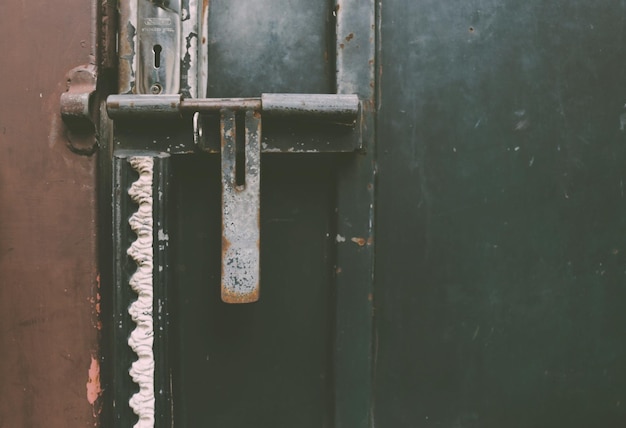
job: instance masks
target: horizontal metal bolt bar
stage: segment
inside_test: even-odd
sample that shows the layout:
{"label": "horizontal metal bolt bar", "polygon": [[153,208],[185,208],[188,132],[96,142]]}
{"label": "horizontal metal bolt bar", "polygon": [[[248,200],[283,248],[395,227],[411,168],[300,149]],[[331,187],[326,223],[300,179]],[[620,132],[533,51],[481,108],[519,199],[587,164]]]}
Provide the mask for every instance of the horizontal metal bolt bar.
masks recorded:
{"label": "horizontal metal bolt bar", "polygon": [[111,95],[107,97],[107,112],[110,118],[114,119],[150,116],[180,116],[180,109],[181,97],[178,93],[174,95]]}
{"label": "horizontal metal bolt bar", "polygon": [[180,109],[183,111],[195,113],[196,112],[218,112],[223,109],[234,110],[261,110],[261,99],[257,98],[207,98],[205,99],[185,99],[181,101]]}
{"label": "horizontal metal bolt bar", "polygon": [[107,99],[107,113],[113,119],[143,117],[180,116],[184,113],[216,113],[223,109],[232,110],[257,110],[269,116],[284,116],[332,121],[350,125],[355,123],[359,110],[359,102],[357,94],[264,94],[259,98],[221,98],[185,99],[178,95],[110,95]]}
{"label": "horizontal metal bolt bar", "polygon": [[308,116],[321,118],[325,117],[334,118],[339,118],[343,117],[352,121],[356,119],[359,108],[359,103],[358,96],[353,94],[261,94],[263,113],[265,114],[279,116],[292,116],[303,117]]}

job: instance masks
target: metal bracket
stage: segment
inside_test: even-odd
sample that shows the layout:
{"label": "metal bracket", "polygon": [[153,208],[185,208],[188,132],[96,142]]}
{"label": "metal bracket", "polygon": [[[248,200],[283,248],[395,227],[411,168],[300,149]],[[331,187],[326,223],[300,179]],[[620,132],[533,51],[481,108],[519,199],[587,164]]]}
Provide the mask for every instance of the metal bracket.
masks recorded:
{"label": "metal bracket", "polygon": [[89,65],[79,66],[69,71],[67,75],[67,91],[60,95],[60,110],[61,116],[66,126],[70,149],[81,154],[91,154],[95,151],[96,145],[94,95],[96,89],[97,77],[95,65]]}

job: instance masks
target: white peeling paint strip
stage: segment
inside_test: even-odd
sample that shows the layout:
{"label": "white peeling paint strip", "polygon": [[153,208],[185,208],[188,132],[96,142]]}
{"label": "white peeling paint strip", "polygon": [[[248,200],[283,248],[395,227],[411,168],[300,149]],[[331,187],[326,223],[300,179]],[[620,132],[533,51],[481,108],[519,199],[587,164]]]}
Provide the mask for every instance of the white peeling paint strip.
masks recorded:
{"label": "white peeling paint strip", "polygon": [[182,10],[182,47],[180,51],[181,55],[181,63],[186,60],[186,55],[189,54],[189,69],[187,72],[187,83],[189,86],[189,90],[191,97],[198,98],[197,83],[198,76],[196,71],[198,67],[197,61],[198,51],[198,39],[199,35],[198,24],[198,0],[189,0],[188,10]]}
{"label": "white peeling paint strip", "polygon": [[131,186],[128,193],[133,201],[139,205],[138,210],[129,218],[129,224],[138,237],[131,245],[127,252],[130,257],[137,263],[138,268],[130,279],[129,284],[138,296],[137,300],[130,305],[129,312],[137,327],[132,331],[128,340],[128,344],[139,358],[133,363],[129,372],[134,382],[139,385],[139,391],[130,398],[129,405],[140,418],[133,428],[153,428],[155,411],[154,379],[153,326],[153,199],[152,190],[154,161],[151,157],[143,156],[129,158],[130,165],[139,172],[139,178]]}

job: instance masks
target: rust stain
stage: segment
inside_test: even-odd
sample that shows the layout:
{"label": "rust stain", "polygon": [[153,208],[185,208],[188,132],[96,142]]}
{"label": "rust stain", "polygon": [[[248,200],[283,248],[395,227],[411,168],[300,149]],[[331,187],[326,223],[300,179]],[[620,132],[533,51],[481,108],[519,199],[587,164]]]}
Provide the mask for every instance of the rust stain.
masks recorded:
{"label": "rust stain", "polygon": [[354,237],[350,239],[352,240],[351,241],[362,247],[366,245],[366,241],[367,242],[365,238],[358,237]]}
{"label": "rust stain", "polygon": [[202,37],[202,44],[206,44],[206,37]]}
{"label": "rust stain", "polygon": [[372,245],[373,241],[373,239],[374,238],[370,237],[367,239],[360,237],[354,237],[350,239],[352,240],[351,241],[357,244],[358,246],[363,247],[367,245],[369,246]]}
{"label": "rust stain", "polygon": [[232,304],[253,303],[258,301],[260,297],[258,283],[253,292],[245,294],[235,293],[222,288],[222,292],[221,297],[223,302],[227,303]]}
{"label": "rust stain", "polygon": [[368,295],[368,301],[372,302],[373,300],[373,295],[374,294],[370,293]]}
{"label": "rust stain", "polygon": [[[100,379],[100,368],[99,363],[97,357],[96,359],[92,354],[90,367],[88,373],[88,381],[86,385],[87,391],[87,399],[90,404],[94,407],[94,413],[96,413],[95,405],[98,399],[102,394]],[[97,413],[99,414],[99,410]]]}
{"label": "rust stain", "polygon": [[101,280],[99,272],[96,277],[96,296],[95,301],[91,299],[92,304],[94,304],[95,318],[95,326],[98,331],[102,331],[101,308],[101,296],[100,292],[101,286]]}
{"label": "rust stain", "polygon": [[222,236],[222,258],[224,257],[231,245],[230,241],[223,235]]}
{"label": "rust stain", "polygon": [[351,33],[345,38],[346,42],[350,42],[354,37],[354,35],[355,34]]}
{"label": "rust stain", "polygon": [[342,49],[343,49],[345,45],[342,43],[338,45],[340,46],[339,47]]}
{"label": "rust stain", "polygon": [[336,274],[340,274],[342,273],[342,269],[341,267],[337,267],[336,270]]}

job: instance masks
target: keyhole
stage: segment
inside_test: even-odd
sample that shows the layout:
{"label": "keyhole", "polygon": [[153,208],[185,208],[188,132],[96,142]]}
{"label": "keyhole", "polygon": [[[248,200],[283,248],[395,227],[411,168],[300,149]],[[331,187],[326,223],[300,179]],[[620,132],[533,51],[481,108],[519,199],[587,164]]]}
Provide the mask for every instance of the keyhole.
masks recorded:
{"label": "keyhole", "polygon": [[154,45],[153,49],[154,55],[154,66],[155,68],[159,68],[161,64],[161,53],[162,49],[161,45],[157,44],[158,45]]}

